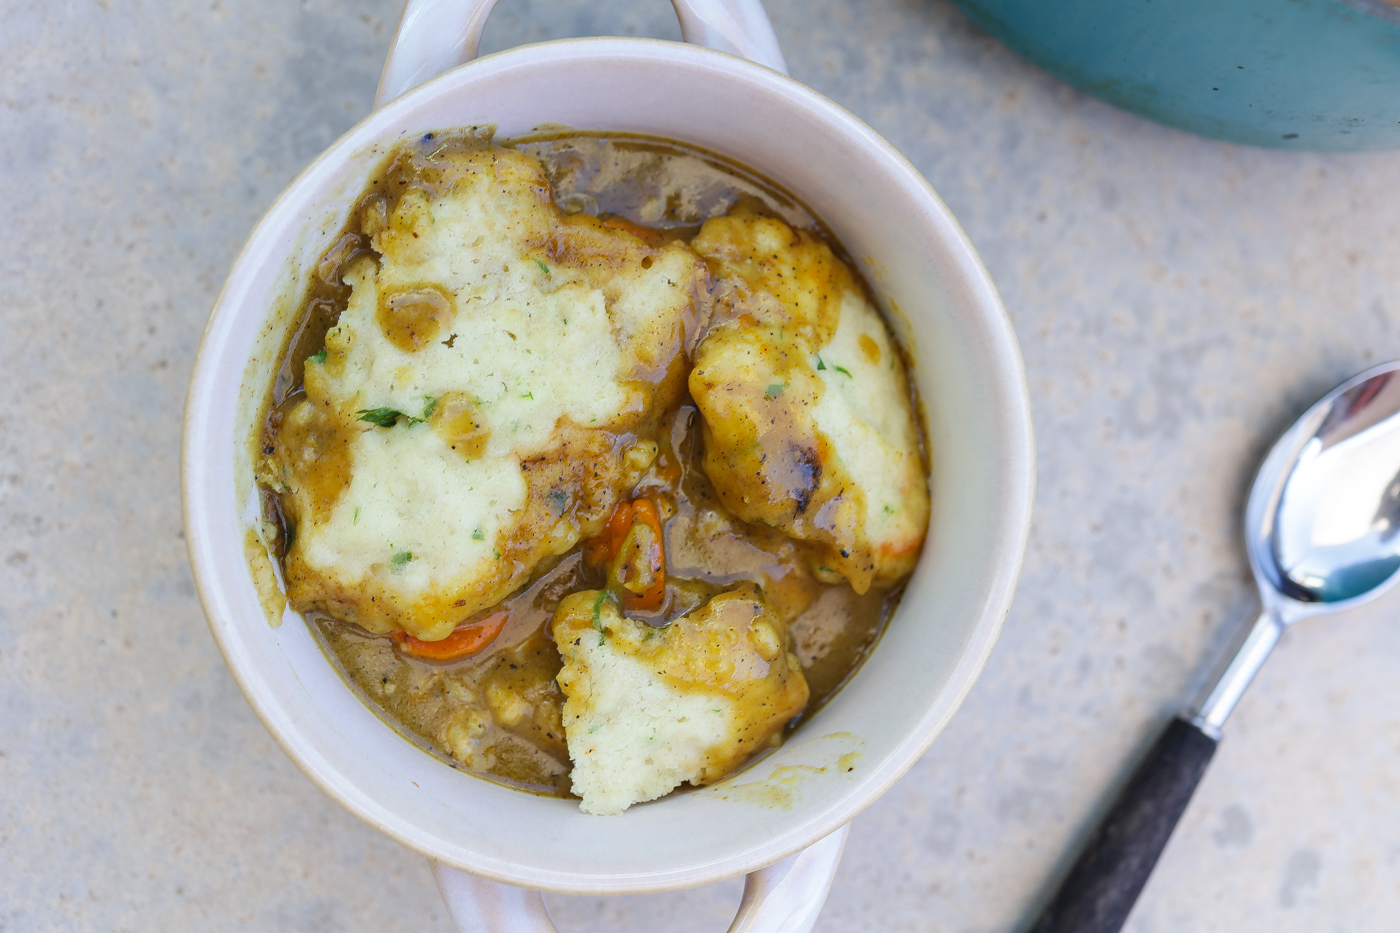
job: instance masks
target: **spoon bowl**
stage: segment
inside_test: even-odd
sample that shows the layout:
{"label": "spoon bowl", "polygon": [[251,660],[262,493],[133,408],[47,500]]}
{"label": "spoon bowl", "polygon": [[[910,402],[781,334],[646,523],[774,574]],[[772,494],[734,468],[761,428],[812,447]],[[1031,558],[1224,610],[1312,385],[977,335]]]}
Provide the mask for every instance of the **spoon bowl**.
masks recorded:
{"label": "spoon bowl", "polygon": [[1275,445],[1261,467],[1250,496],[1245,517],[1247,551],[1266,611],[1274,610],[1283,626],[1306,616],[1345,609],[1376,597],[1393,583],[1400,568],[1400,361],[1371,369],[1341,385],[1311,407]]}

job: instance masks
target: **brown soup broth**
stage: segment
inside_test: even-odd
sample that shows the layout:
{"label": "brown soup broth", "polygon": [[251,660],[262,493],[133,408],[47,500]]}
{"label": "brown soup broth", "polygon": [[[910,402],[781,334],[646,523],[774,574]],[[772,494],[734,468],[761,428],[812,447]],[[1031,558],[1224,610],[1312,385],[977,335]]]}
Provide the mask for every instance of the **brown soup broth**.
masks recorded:
{"label": "brown soup broth", "polygon": [[[319,613],[308,613],[310,627],[335,667],[367,704],[407,738],[452,766],[531,792],[568,797],[570,765],[561,718],[564,696],[554,679],[563,664],[547,630],[556,606],[569,593],[603,586],[602,572],[584,562],[580,547],[539,567],[529,584],[501,604],[510,612],[504,629],[484,651],[464,660],[437,662],[404,655],[390,639]],[[662,418],[657,461],[629,496],[650,495],[667,504],[663,511],[668,598],[659,613],[642,614],[651,624],[665,624],[742,579],[764,584],[767,597],[785,618],[812,697],[805,711],[787,727],[789,732],[820,708],[861,665],[900,599],[902,587],[856,594],[848,584],[825,584],[811,576],[799,547],[776,531],[744,523],[725,511],[701,467],[701,436],[694,404],[686,398]],[[568,133],[539,136],[507,144],[542,161],[562,211],[618,218],[647,228],[657,242],[691,239],[706,219],[726,213],[739,199],[754,199],[790,225],[817,233],[856,271],[839,244],[799,202],[772,183],[717,155],[673,142],[636,136]],[[372,180],[343,231],[318,264],[277,368],[262,432],[268,450],[287,410],[301,398],[304,360],[325,348],[325,335],[345,308],[351,291],[340,279],[350,262],[375,252],[357,226],[364,206],[381,199],[391,214],[401,191],[425,181],[412,162],[413,144],[399,148]],[[273,550],[280,559],[296,530],[285,524],[276,494],[261,489],[266,520],[276,531]],[[434,142],[431,133],[417,142],[419,152]]]}

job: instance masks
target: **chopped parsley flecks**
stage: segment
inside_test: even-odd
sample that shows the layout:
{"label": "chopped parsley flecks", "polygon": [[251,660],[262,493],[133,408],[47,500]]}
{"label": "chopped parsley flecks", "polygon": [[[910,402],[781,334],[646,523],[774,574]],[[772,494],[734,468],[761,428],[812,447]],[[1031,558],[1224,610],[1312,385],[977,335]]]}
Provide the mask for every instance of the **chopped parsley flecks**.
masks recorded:
{"label": "chopped parsley flecks", "polygon": [[823,360],[818,356],[817,361],[816,369],[819,371],[825,371],[826,367]]}
{"label": "chopped parsley flecks", "polygon": [[381,427],[394,427],[400,418],[406,419],[409,424],[423,423],[430,417],[437,405],[437,398],[424,396],[425,403],[422,416],[415,417],[393,408],[386,408],[364,409],[357,411],[357,420],[372,423]]}
{"label": "chopped parsley flecks", "polygon": [[547,498],[554,506],[561,517],[564,513],[568,504],[568,494],[560,490],[556,490],[549,493]]}
{"label": "chopped parsley flecks", "polygon": [[356,506],[353,515],[352,524],[357,524],[360,516],[361,508],[358,506]]}
{"label": "chopped parsley flecks", "polygon": [[478,541],[485,541],[485,536],[483,526],[478,524],[471,535],[472,539]]}
{"label": "chopped parsley flecks", "polygon": [[403,418],[403,413],[395,409],[389,408],[378,408],[374,409],[365,409],[357,411],[358,421],[368,422],[383,427],[393,427],[401,416]]}
{"label": "chopped parsley flecks", "polygon": [[543,273],[547,275],[551,274],[550,270],[546,264],[542,260],[536,259],[535,262],[539,267]]}
{"label": "chopped parsley flecks", "polygon": [[603,591],[595,601],[593,608],[593,626],[599,633],[599,646],[604,645],[606,637],[605,627],[601,617],[601,607],[604,602],[612,597],[610,593]]}
{"label": "chopped parsley flecks", "polygon": [[391,570],[395,573],[401,572],[406,565],[416,558],[410,551],[401,551],[394,554],[391,558],[389,562]]}
{"label": "chopped parsley flecks", "polygon": [[838,365],[833,367],[835,371],[840,373],[850,378],[854,378],[850,371],[843,367]]}
{"label": "chopped parsley flecks", "polygon": [[532,391],[527,390],[526,392],[521,394],[519,398],[534,400],[533,396]]}
{"label": "chopped parsley flecks", "polygon": [[308,357],[308,361],[313,361],[318,364],[324,364],[327,356],[327,351],[324,349]]}
{"label": "chopped parsley flecks", "polygon": [[772,400],[780,396],[786,387],[786,384],[775,383],[767,386],[765,393],[765,399]]}

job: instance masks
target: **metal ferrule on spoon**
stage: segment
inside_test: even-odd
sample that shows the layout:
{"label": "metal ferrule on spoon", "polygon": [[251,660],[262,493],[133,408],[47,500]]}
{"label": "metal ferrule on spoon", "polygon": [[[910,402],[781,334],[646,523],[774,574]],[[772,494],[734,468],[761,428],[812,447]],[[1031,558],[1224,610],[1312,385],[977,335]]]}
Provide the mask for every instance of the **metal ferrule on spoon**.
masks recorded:
{"label": "metal ferrule on spoon", "polygon": [[1137,769],[1085,847],[1030,933],[1116,933],[1121,929],[1213,755],[1224,724],[1287,626],[1304,617],[1346,610],[1374,598],[1395,582],[1400,565],[1400,361],[1373,368],[1339,386],[1309,409],[1275,444],[1257,474],[1245,512],[1246,550],[1261,594],[1262,612],[1236,644],[1192,710],[1173,720]]}

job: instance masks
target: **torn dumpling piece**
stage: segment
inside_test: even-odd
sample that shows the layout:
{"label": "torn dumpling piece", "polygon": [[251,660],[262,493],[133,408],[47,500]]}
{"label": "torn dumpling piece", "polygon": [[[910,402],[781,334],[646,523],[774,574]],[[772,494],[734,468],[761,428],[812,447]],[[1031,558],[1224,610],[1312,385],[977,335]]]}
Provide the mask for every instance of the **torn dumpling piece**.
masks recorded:
{"label": "torn dumpling piece", "polygon": [[633,804],[660,797],[685,782],[700,786],[722,779],[756,752],[780,742],[784,726],[804,709],[810,693],[796,658],[788,651],[786,627],[755,586],[745,585],[720,595],[661,629],[623,616],[606,591],[584,591],[563,599],[554,617],[553,634],[565,663],[557,679],[566,696],[563,719],[571,759],[573,792],[582,798],[581,810],[595,814],[618,814]]}
{"label": "torn dumpling piece", "polygon": [[742,520],[777,528],[813,548],[813,568],[823,580],[846,578],[859,594],[875,583],[887,585],[912,571],[924,540],[929,512],[927,478],[904,364],[883,322],[848,269],[818,237],[742,205],[727,216],[708,220],[691,245],[709,260],[719,280],[716,322],[697,349],[688,385],[703,419],[705,470],[723,504]]}
{"label": "torn dumpling piece", "polygon": [[379,258],[362,257],[343,276],[352,293],[324,348],[305,362],[305,399],[288,407],[259,477],[280,494],[291,538],[285,561],[289,600],[298,611],[318,610],[378,633],[399,630],[434,641],[524,584],[542,559],[563,553],[600,530],[623,492],[635,483],[655,455],[655,444],[637,441],[684,390],[683,358],[702,318],[709,272],[684,245],[653,245],[588,215],[565,216],[555,207],[540,163],[522,153],[465,139],[426,139],[400,156],[413,185],[364,202],[361,224]]}

